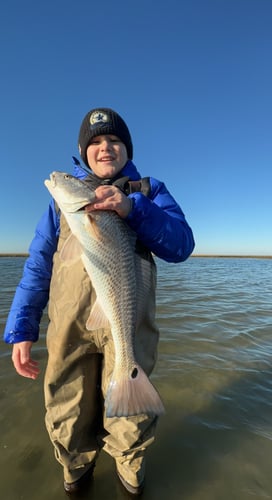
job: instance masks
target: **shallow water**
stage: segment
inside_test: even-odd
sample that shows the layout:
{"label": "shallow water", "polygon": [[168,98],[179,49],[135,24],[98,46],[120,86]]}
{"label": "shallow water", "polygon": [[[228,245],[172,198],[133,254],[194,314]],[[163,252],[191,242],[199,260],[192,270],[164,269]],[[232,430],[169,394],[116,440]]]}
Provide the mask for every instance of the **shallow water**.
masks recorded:
{"label": "shallow water", "polygon": [[[208,258],[194,257],[182,264],[174,265],[158,261],[157,319],[161,332],[159,357],[153,379],[164,401],[167,412],[160,420],[155,443],[149,448],[145,491],[142,498],[148,500],[167,498],[173,500],[243,500],[272,498],[272,338],[271,333],[272,259]],[[44,425],[44,417],[42,375],[36,382],[18,377],[13,369],[10,358],[10,347],[2,342],[0,348],[0,423],[1,427],[0,480],[1,499],[10,500],[60,500],[66,498],[62,488],[62,470],[55,460]],[[95,478],[88,499],[120,500],[128,498],[116,480],[113,460],[102,452],[95,473]],[[24,258],[1,257],[0,262],[0,324],[2,333],[15,288],[21,274]],[[44,371],[46,360],[45,338],[46,313],[42,322],[40,342],[35,345],[34,353]]]}

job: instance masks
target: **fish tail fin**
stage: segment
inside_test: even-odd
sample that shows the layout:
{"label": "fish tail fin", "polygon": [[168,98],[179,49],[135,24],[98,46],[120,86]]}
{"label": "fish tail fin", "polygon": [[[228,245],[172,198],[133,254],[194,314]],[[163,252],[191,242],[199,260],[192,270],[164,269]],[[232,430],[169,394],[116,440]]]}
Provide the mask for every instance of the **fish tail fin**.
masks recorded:
{"label": "fish tail fin", "polygon": [[164,413],[164,406],[157,391],[143,370],[139,365],[135,364],[129,377],[118,378],[113,372],[112,379],[109,386],[105,402],[106,414],[107,417],[124,417],[142,414],[146,414],[158,416]]}

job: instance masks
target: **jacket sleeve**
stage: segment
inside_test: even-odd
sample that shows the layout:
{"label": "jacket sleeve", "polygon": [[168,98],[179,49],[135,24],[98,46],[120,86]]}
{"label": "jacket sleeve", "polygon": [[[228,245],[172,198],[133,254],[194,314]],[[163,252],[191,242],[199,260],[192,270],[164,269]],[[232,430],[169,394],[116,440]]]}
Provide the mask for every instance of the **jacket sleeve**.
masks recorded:
{"label": "jacket sleeve", "polygon": [[133,207],[126,220],[128,224],[137,234],[141,242],[152,252],[157,256],[162,259],[169,262],[180,262],[186,260],[192,252],[195,244],[192,231],[186,220],[184,215],[181,209],[164,184],[156,179],[150,178],[151,191],[148,197],[139,192],[134,193],[129,195],[133,202]]}
{"label": "jacket sleeve", "polygon": [[40,220],[36,228],[34,237],[29,248],[29,256],[26,260],[22,278],[16,290],[7,321],[4,333],[4,341],[11,344],[23,341],[37,341],[39,334],[39,326],[43,311],[48,302],[49,292],[53,261],[53,256],[57,246],[59,230],[59,217],[56,212],[53,200],[52,200],[49,207]]}

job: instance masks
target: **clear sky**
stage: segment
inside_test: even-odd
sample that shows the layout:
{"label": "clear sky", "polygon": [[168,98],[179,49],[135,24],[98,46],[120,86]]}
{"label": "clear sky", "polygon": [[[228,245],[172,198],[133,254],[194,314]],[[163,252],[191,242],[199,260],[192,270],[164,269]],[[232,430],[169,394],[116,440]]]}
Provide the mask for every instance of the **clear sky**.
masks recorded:
{"label": "clear sky", "polygon": [[1,67],[0,74],[0,140],[1,147],[0,252],[26,252],[33,236],[36,223],[48,205],[50,195],[42,183],[53,170],[72,172],[71,155],[78,155],[77,146],[78,131],[83,117],[89,109],[100,106],[112,107],[122,115],[131,130],[134,147],[134,161],[142,176],[150,175],[164,181],[181,206],[194,232],[196,243],[195,254],[243,254],[272,255],[272,12],[272,0],[104,0],[100,2],[89,0],[48,0],[42,3],[35,0],[11,0],[1,5],[0,26]]}

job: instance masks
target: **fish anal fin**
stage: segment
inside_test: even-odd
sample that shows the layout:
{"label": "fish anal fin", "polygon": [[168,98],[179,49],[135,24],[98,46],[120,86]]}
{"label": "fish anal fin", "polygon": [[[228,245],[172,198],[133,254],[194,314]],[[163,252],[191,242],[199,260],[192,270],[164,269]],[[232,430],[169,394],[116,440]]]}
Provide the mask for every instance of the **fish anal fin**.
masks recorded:
{"label": "fish anal fin", "polygon": [[90,314],[86,323],[86,327],[88,331],[96,330],[102,328],[106,328],[110,327],[110,325],[109,321],[97,300],[96,300],[91,310]]}
{"label": "fish anal fin", "polygon": [[164,413],[164,406],[157,391],[150,381],[146,374],[138,364],[135,364],[129,377],[117,377],[114,372],[109,386],[105,402],[106,414],[107,418],[117,417],[124,417],[142,414],[146,414],[158,416]]}

